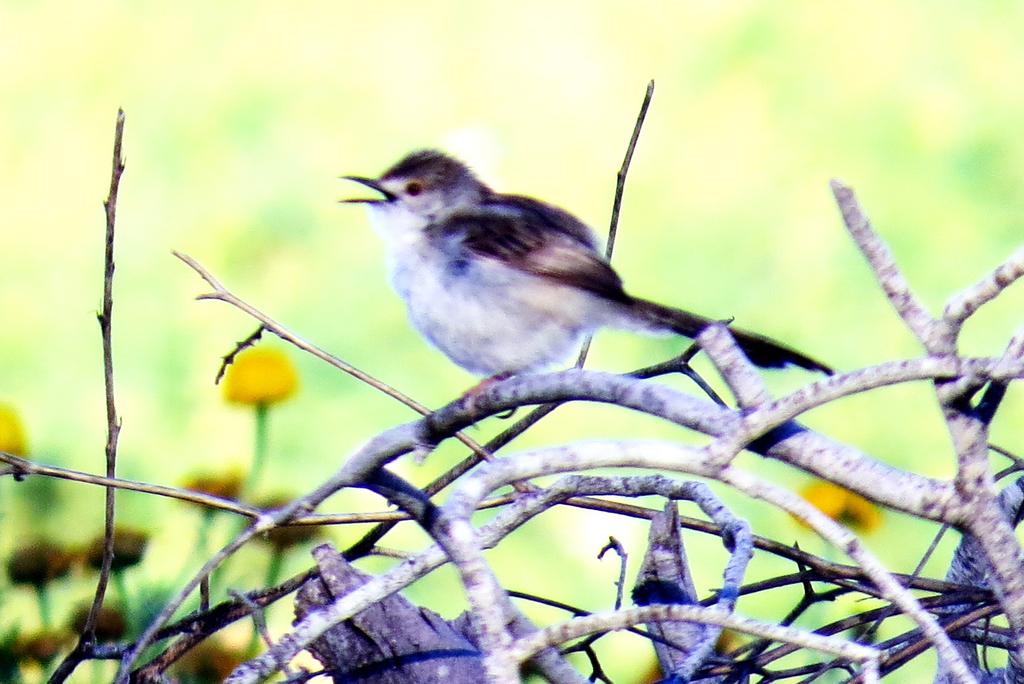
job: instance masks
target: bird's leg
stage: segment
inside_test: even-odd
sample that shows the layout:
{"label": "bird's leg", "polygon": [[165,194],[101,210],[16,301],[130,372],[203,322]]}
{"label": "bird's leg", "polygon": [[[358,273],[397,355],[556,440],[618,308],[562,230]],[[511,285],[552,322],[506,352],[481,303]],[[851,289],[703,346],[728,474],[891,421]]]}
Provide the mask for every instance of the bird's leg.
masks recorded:
{"label": "bird's leg", "polygon": [[463,394],[461,399],[467,412],[472,418],[476,417],[477,410],[476,403],[482,393],[495,384],[511,377],[514,374],[510,372],[504,372],[489,377],[482,380]]}

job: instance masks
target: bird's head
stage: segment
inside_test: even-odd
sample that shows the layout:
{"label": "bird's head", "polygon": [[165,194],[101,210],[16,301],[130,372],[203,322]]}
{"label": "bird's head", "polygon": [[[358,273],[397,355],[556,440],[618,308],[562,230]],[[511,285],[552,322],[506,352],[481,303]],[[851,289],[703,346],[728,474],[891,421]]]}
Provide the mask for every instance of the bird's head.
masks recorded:
{"label": "bird's head", "polygon": [[376,179],[359,176],[345,176],[344,178],[361,184],[380,193],[380,197],[341,200],[346,203],[361,203],[369,205],[372,211],[389,213],[398,211],[415,216],[428,225],[459,209],[477,203],[489,190],[463,162],[436,150],[423,150],[409,154]]}

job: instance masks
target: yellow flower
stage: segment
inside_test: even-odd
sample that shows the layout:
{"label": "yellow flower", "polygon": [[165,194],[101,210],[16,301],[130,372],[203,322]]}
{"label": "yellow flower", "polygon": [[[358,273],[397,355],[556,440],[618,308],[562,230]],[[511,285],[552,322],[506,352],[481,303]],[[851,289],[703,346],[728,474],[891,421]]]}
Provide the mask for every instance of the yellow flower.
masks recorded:
{"label": "yellow flower", "polygon": [[63,631],[42,630],[34,633],[22,635],[18,638],[12,650],[19,661],[28,662],[34,662],[45,665],[51,662],[72,639],[70,635]]}
{"label": "yellow flower", "polygon": [[[123,611],[118,607],[103,606],[98,613],[95,628],[95,636],[99,642],[109,642],[119,640],[127,631],[127,622]],[[81,633],[84,628],[90,609],[89,605],[83,604],[77,608],[70,618],[70,629],[77,633]]]}
{"label": "yellow flower", "polygon": [[216,635],[204,640],[194,648],[188,651],[174,666],[175,672],[188,677],[188,681],[222,681],[240,664],[247,659],[245,648],[230,643],[222,635]]}
{"label": "yellow flower", "polygon": [[42,539],[33,539],[13,551],[7,560],[7,571],[10,581],[14,584],[30,584],[42,586],[69,573],[74,559],[73,554],[52,542]]}
{"label": "yellow flower", "polygon": [[[322,536],[322,531],[319,526],[307,525],[290,525],[279,527],[274,527],[256,538],[267,543],[277,552],[283,552],[289,549],[312,541]],[[293,501],[295,497],[282,494],[262,498],[254,504],[268,513]]]}
{"label": "yellow flower", "polygon": [[200,472],[192,474],[181,485],[186,489],[226,499],[237,499],[241,491],[244,479],[243,474],[238,468],[233,468],[222,473],[214,473]]}
{"label": "yellow flower", "polygon": [[[840,486],[825,481],[817,481],[809,484],[801,489],[801,496],[830,518],[856,531],[869,534],[881,525],[881,512],[878,506],[863,497]],[[804,521],[798,520],[802,525],[807,526]]]}
{"label": "yellow flower", "polygon": [[[121,526],[117,526],[114,531],[113,542],[114,553],[111,566],[112,571],[117,572],[140,563],[145,553],[149,540],[148,533],[138,530]],[[84,554],[85,563],[92,569],[97,570],[101,569],[105,542],[105,536],[101,535],[92,540],[86,548]]]}
{"label": "yellow flower", "polygon": [[245,350],[239,354],[227,371],[224,388],[224,396],[230,402],[251,405],[269,405],[286,399],[294,393],[297,387],[297,375],[294,367],[288,357],[280,350],[269,347],[259,347]]}
{"label": "yellow flower", "polygon": [[723,629],[718,638],[715,645],[715,651],[720,654],[728,654],[734,651],[744,644],[744,639],[741,634],[730,629]]}
{"label": "yellow flower", "polygon": [[18,456],[25,456],[27,451],[23,429],[17,414],[11,405],[0,404],[0,450]]}

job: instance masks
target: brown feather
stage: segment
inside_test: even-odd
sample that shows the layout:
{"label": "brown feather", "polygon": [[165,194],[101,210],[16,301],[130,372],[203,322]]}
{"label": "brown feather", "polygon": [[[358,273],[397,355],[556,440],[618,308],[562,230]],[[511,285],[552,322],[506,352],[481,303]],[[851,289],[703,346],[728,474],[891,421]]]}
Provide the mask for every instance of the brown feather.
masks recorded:
{"label": "brown feather", "polygon": [[[462,248],[477,256],[495,259],[516,269],[590,292],[611,302],[624,305],[630,315],[654,329],[671,331],[693,339],[715,320],[631,296],[624,291],[620,277],[596,249],[596,240],[588,227],[570,214],[554,207],[526,197],[488,194],[481,208],[464,209],[427,228],[428,235],[439,241],[456,240]],[[730,327],[734,338],[753,363],[761,367],[775,368],[793,364],[807,369],[832,374],[832,368],[796,350],[757,333]]]}
{"label": "brown feather", "polygon": [[[543,212],[512,212],[502,213],[469,210],[458,212],[427,230],[438,231],[437,238],[461,237],[461,245],[476,255],[496,259],[522,271],[547,278],[591,292],[612,301],[627,302],[630,298],[624,291],[619,276],[591,244],[579,238],[591,238],[585,225],[579,224],[585,234],[574,230],[551,230],[552,224],[538,225],[544,219]],[[540,206],[546,211],[552,208]]]}
{"label": "brown feather", "polygon": [[[794,349],[760,334],[729,326],[730,331],[738,345],[753,364],[767,368],[780,368],[792,364],[809,370],[822,372],[829,375],[834,373],[832,368]],[[668,307],[643,299],[633,298],[632,310],[638,317],[656,327],[670,330],[687,337],[693,338],[700,334],[706,327],[717,321],[679,309]]]}

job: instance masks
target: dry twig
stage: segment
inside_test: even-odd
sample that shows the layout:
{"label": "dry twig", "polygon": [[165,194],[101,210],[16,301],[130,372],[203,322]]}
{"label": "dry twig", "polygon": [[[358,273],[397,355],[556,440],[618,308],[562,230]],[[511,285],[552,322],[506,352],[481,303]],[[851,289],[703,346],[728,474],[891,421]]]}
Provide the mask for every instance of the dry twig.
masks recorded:
{"label": "dry twig", "polygon": [[[117,197],[121,177],[125,166],[121,151],[125,118],[123,110],[118,109],[114,137],[112,170],[108,196],[104,202],[105,218],[105,241],[102,309],[98,316],[102,340],[107,433],[105,452],[106,476],[113,479],[116,475],[117,442],[121,425],[115,405],[113,371],[112,331],[114,258],[114,243]],[[101,568],[93,600],[76,647],[60,664],[51,678],[51,682],[61,682],[71,674],[94,639],[96,622],[104,600],[113,558],[114,544],[115,488],[107,487],[105,491],[104,518],[104,541]]]}

